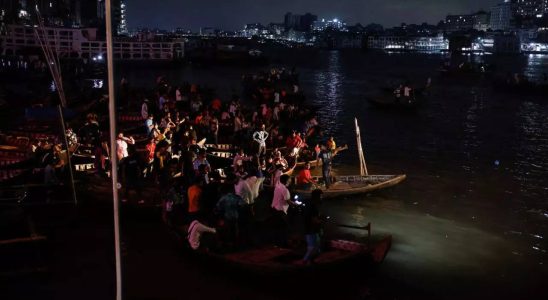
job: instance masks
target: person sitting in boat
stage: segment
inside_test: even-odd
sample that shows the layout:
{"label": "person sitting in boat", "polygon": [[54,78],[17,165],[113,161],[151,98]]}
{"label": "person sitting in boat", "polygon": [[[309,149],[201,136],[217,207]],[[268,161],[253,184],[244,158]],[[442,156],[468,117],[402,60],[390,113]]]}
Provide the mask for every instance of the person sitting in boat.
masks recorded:
{"label": "person sitting in boat", "polygon": [[311,192],[311,198],[305,203],[303,212],[304,228],[305,238],[307,245],[307,250],[302,262],[307,265],[312,264],[314,260],[314,258],[318,256],[320,252],[320,237],[322,229],[322,219],[320,213],[321,200],[323,192],[319,188]]}
{"label": "person sitting in boat", "polygon": [[305,165],[305,168],[301,170],[297,178],[297,185],[302,188],[306,190],[310,190],[311,189],[313,185],[317,184],[317,183],[311,175],[310,169],[311,165],[308,161]]}
{"label": "person sitting in boat", "polygon": [[187,239],[191,248],[195,250],[203,249],[205,251],[209,251],[209,247],[213,246],[215,237],[210,234],[217,234],[216,229],[205,225],[196,219],[190,223],[188,228],[187,235]]}

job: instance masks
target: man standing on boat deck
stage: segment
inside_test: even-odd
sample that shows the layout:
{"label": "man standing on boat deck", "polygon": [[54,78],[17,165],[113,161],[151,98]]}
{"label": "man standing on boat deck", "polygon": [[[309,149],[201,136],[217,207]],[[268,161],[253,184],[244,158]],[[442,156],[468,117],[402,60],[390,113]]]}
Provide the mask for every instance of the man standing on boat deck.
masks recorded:
{"label": "man standing on boat deck", "polygon": [[333,155],[331,151],[327,149],[323,144],[321,147],[321,151],[318,158],[322,160],[322,175],[325,183],[326,189],[330,189],[329,188],[331,184],[331,163]]}
{"label": "man standing on boat deck", "polygon": [[253,137],[254,141],[258,144],[258,151],[257,155],[260,157],[262,155],[266,155],[266,139],[267,141],[269,135],[267,131],[266,130],[265,124],[262,124],[260,130],[254,132]]}
{"label": "man standing on boat deck", "polygon": [[276,243],[280,246],[285,246],[287,243],[287,237],[289,229],[289,226],[287,218],[287,211],[290,205],[297,205],[291,200],[291,196],[287,186],[289,182],[289,175],[282,175],[279,182],[275,186],[273,199],[271,207],[274,211],[273,220],[274,218],[274,230],[276,238]]}

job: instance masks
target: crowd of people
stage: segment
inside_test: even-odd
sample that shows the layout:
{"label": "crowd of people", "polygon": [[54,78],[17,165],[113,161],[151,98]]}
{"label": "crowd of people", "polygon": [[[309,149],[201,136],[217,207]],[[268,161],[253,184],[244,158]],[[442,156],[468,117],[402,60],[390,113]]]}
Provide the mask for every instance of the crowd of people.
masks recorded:
{"label": "crowd of people", "polygon": [[[255,222],[255,202],[261,197],[271,200],[272,216],[272,240],[281,245],[286,244],[289,231],[287,217],[289,208],[301,205],[291,197],[288,187],[292,181],[289,175],[284,173],[290,160],[295,161],[306,153],[311,157],[322,161],[325,188],[329,188],[331,162],[336,146],[332,137],[328,139],[314,115],[314,108],[306,106],[299,86],[296,72],[283,69],[272,69],[267,72],[243,77],[243,99],[236,95],[225,101],[195,84],[173,85],[163,77],[157,78],[155,91],[148,94],[133,92],[124,78],[121,91],[129,104],[143,119],[132,125],[119,126],[115,149],[111,151],[107,132],[96,114],[89,113],[82,127],[74,133],[70,130],[71,144],[85,145],[91,150],[95,172],[100,177],[109,173],[109,160],[116,159],[119,167],[122,201],[146,203],[144,189],[153,189],[155,195],[162,200],[165,220],[176,228],[186,228],[189,244],[192,249],[221,247],[231,249],[255,244],[257,232],[252,229]],[[234,154],[227,162],[214,162],[204,144],[206,143],[216,145],[223,143],[231,144]],[[295,183],[306,189],[315,189],[321,184],[311,177],[309,162],[300,172]],[[313,192],[314,203],[319,202],[321,191]],[[304,215],[315,218],[308,210],[317,206],[309,204]],[[316,248],[312,246],[306,260],[310,261]],[[205,238],[212,233],[219,239]],[[309,219],[306,228],[313,228]]]}

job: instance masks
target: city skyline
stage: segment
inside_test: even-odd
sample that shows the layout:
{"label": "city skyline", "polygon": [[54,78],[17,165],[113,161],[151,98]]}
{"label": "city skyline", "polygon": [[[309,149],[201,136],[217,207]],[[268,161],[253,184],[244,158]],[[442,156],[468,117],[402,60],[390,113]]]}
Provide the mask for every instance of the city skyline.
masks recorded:
{"label": "city skyline", "polygon": [[[135,0],[128,4],[128,26],[134,29],[143,27],[164,29],[181,28],[197,30],[201,27],[211,27],[229,30],[238,30],[248,23],[264,23],[277,22],[282,23],[285,13],[290,12],[301,14],[308,12],[316,15],[320,18],[341,18],[349,24],[361,23],[363,24],[378,23],[386,27],[390,27],[403,23],[436,23],[443,19],[449,14],[468,14],[482,9],[487,10],[502,0],[449,0],[445,1],[431,0],[347,0],[336,2],[321,2],[310,0],[291,1],[287,0],[280,0],[275,2],[266,0],[248,0],[224,1],[208,0],[199,2],[170,0],[161,1],[163,5],[151,5],[150,1],[140,0]],[[210,9],[215,6],[215,10]],[[359,7],[364,9],[355,9]]]}

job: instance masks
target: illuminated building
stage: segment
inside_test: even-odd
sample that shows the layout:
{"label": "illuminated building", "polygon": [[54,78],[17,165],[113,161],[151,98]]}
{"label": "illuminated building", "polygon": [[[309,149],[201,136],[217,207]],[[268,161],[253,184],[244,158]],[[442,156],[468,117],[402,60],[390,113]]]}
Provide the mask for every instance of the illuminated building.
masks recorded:
{"label": "illuminated building", "polygon": [[[46,27],[47,37],[48,41],[59,55],[60,58],[76,58],[93,59],[97,60],[106,56],[106,42],[98,37],[98,28],[78,28]],[[138,39],[118,37],[114,39],[113,48],[114,58],[120,60],[170,60],[180,58],[184,55],[184,45],[182,40],[176,39],[165,41],[160,41],[153,39],[145,41],[139,41]],[[24,25],[8,25],[5,34],[0,36],[0,43],[2,51],[0,54],[10,56],[33,51],[38,54],[42,52],[35,35],[33,27]]]}
{"label": "illuminated building", "polygon": [[413,51],[422,52],[420,51],[428,52],[445,51],[449,49],[449,41],[441,35],[434,37],[418,37],[396,36],[370,36],[367,41],[369,49],[379,49],[389,51]]}
{"label": "illuminated building", "polygon": [[513,23],[512,25],[513,20],[514,4],[507,0],[504,2],[496,5],[492,7],[491,11],[490,26],[492,30],[507,30],[513,28]]}
{"label": "illuminated building", "polygon": [[312,30],[315,31],[323,31],[329,28],[341,31],[346,31],[346,23],[336,18],[335,19],[329,20],[324,19],[316,21],[312,24]]}

